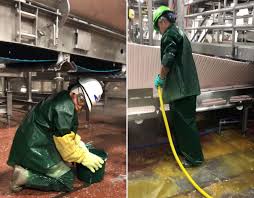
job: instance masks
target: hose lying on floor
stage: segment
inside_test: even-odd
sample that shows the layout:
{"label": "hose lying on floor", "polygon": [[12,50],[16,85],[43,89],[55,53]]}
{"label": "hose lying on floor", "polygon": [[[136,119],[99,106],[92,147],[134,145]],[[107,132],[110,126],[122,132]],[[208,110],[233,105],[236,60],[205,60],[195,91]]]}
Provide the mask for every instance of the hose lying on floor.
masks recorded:
{"label": "hose lying on floor", "polygon": [[213,198],[203,190],[192,178],[186,170],[182,164],[176,152],[173,142],[169,126],[167,118],[164,107],[164,105],[162,97],[162,91],[160,87],[158,89],[158,93],[159,97],[161,110],[163,118],[167,133],[171,149],[176,160],[180,168],[189,181],[204,197],[209,198]]}

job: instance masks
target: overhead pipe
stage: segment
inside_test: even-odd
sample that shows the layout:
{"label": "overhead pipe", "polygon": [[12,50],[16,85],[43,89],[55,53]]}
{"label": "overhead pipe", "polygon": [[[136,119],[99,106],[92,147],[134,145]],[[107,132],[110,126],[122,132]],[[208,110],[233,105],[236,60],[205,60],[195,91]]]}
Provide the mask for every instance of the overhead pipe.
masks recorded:
{"label": "overhead pipe", "polygon": [[214,14],[216,13],[229,12],[233,11],[234,9],[237,10],[243,9],[246,8],[252,8],[254,5],[254,3],[250,3],[246,4],[239,4],[234,7],[230,7],[219,9],[212,10],[199,13],[197,13],[183,16],[186,18],[194,18],[198,16],[202,16]]}
{"label": "overhead pipe", "polygon": [[183,29],[187,30],[191,30],[202,29],[224,29],[224,30],[226,29],[231,30],[232,28],[237,29],[253,29],[254,27],[254,25],[234,25],[236,26],[230,25],[215,25],[213,26],[194,27],[187,27]]}

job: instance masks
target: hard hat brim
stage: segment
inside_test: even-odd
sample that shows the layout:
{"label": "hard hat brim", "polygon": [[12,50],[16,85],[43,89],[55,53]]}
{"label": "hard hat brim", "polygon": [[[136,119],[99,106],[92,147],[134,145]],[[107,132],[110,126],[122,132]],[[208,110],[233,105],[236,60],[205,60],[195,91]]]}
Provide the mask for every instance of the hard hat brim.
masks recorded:
{"label": "hard hat brim", "polygon": [[91,112],[92,104],[91,105],[90,100],[86,93],[83,93],[85,97],[86,103],[89,110],[89,112]]}

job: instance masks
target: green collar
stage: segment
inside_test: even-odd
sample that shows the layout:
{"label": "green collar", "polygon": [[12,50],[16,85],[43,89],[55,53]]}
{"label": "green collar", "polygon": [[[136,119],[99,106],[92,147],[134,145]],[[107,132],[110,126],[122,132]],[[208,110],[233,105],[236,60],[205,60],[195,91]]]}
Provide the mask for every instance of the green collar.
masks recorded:
{"label": "green collar", "polygon": [[176,27],[175,23],[174,23],[170,25],[162,35],[162,37],[171,29],[174,27]]}

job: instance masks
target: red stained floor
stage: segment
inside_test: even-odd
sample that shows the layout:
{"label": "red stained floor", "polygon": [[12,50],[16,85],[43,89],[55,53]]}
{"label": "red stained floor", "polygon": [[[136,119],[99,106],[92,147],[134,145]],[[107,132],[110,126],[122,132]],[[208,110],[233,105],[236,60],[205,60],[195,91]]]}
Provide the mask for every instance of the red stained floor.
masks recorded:
{"label": "red stained floor", "polygon": [[45,192],[29,189],[25,189],[18,193],[12,193],[9,189],[9,184],[12,168],[6,165],[6,163],[11,145],[16,129],[17,125],[25,114],[14,112],[15,113],[12,119],[12,124],[11,128],[3,128],[3,122],[0,126],[1,139],[0,148],[0,197],[56,197],[72,197],[101,198],[99,197],[108,198],[122,198],[126,197],[126,150],[125,145],[126,141],[125,139],[126,135],[125,130],[125,104],[119,105],[118,103],[117,107],[112,108],[105,111],[100,106],[91,116],[91,122],[87,130],[84,115],[83,113],[80,117],[79,133],[81,136],[83,141],[86,142],[93,141],[93,145],[97,148],[103,148],[108,154],[108,158],[105,172],[105,176],[103,181],[85,188],[83,183],[77,179],[74,184],[74,191],[70,193]]}

